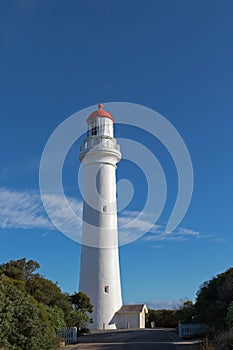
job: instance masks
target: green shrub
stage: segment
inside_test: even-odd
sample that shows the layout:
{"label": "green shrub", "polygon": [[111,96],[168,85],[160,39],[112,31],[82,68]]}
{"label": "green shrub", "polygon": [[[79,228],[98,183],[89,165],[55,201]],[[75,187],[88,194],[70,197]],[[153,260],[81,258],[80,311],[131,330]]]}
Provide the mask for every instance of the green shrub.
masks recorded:
{"label": "green shrub", "polygon": [[11,284],[4,284],[1,279],[0,284],[0,343],[4,348],[11,350],[49,350],[52,346],[52,335],[48,325],[40,319],[40,312],[38,308],[30,302],[30,298],[15,286]]}

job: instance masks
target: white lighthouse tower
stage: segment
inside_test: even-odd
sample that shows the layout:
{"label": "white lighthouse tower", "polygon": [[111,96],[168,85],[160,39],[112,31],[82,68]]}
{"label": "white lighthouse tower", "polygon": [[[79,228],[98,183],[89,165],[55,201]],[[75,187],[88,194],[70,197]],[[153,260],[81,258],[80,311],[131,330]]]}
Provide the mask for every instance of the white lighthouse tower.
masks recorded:
{"label": "white lighthouse tower", "polygon": [[121,308],[122,304],[119,263],[118,246],[117,214],[116,197],[116,164],[121,160],[121,154],[119,146],[114,136],[114,121],[112,115],[108,112],[102,109],[102,104],[98,104],[98,110],[93,112],[87,119],[88,128],[86,137],[80,151],[79,157],[84,167],[84,192],[83,215],[82,246],[80,276],[79,290],[87,294],[90,298],[93,307],[92,322],[89,326],[90,329],[111,329],[116,328],[115,319],[115,313]]}

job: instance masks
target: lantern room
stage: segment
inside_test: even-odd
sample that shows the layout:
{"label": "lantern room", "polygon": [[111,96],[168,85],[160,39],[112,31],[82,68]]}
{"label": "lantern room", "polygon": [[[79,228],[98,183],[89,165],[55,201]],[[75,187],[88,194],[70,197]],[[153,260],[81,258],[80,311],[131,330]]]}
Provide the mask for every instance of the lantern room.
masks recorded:
{"label": "lantern room", "polygon": [[98,108],[98,110],[97,110],[90,114],[90,115],[87,120],[88,126],[87,134],[87,138],[92,137],[108,137],[112,138],[114,137],[113,132],[113,126],[114,120],[111,114],[103,109],[103,105],[99,103]]}

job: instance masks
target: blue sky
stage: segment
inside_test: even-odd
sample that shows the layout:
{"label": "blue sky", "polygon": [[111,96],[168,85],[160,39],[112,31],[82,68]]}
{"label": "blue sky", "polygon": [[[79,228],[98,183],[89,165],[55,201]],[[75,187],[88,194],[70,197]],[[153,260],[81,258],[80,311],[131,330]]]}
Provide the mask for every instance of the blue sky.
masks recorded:
{"label": "blue sky", "polygon": [[[195,182],[193,196],[189,209],[178,229],[169,236],[148,234],[131,244],[120,248],[123,300],[130,303],[145,302],[154,307],[175,305],[180,299],[193,299],[200,284],[232,265],[232,188],[233,168],[232,164],[233,98],[233,64],[232,23],[233,1],[198,0],[114,1],[72,1],[14,0],[0,3],[0,114],[1,118],[0,139],[0,262],[23,257],[40,261],[41,273],[59,284],[64,291],[72,292],[77,289],[79,273],[80,245],[72,241],[51,227],[39,197],[39,163],[43,149],[51,133],[64,120],[77,111],[98,103],[100,97],[106,102],[117,101],[141,104],[158,111],[174,125],[184,140],[192,158]],[[166,225],[176,197],[177,189],[177,174],[171,158],[162,145],[141,132],[115,126],[117,136],[128,136],[139,141],[152,150],[161,163],[167,180],[168,192],[165,208],[158,222],[162,228]],[[118,179],[127,178],[135,185],[135,197],[127,209],[137,212],[143,204],[146,189],[140,169],[123,160],[118,167]],[[78,148],[76,143],[69,152],[64,169],[64,185],[68,195],[80,203],[81,199],[77,186]]]}

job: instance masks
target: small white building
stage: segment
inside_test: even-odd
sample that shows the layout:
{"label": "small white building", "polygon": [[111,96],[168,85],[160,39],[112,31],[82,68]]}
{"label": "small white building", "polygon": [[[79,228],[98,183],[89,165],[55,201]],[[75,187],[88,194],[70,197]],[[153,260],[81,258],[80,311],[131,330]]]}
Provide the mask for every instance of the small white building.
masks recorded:
{"label": "small white building", "polygon": [[116,320],[117,328],[120,329],[128,329],[133,328],[137,329],[141,328],[145,328],[145,314],[149,312],[145,304],[140,304],[138,305],[123,305],[116,314]]}

